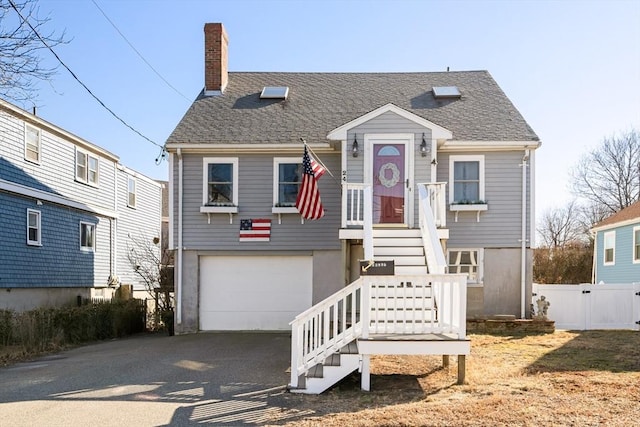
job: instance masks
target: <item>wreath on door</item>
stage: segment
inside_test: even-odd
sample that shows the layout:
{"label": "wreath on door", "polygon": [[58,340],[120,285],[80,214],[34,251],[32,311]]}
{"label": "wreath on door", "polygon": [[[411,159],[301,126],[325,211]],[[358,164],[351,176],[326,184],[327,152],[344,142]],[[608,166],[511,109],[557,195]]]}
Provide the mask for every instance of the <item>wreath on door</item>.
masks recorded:
{"label": "wreath on door", "polygon": [[[385,164],[380,168],[379,175],[379,179],[382,185],[388,188],[394,187],[398,183],[400,175],[400,172],[396,164],[390,162]],[[393,176],[389,179],[387,179],[386,174],[386,170],[391,170]]]}

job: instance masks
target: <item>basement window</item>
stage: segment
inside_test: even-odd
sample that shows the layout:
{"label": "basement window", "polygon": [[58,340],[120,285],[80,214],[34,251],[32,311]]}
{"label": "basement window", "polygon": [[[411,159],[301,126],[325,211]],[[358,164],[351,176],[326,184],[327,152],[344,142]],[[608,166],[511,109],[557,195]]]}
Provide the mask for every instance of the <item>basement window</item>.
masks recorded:
{"label": "basement window", "polygon": [[289,91],[289,87],[281,86],[265,86],[262,91],[260,95],[260,99],[286,99]]}
{"label": "basement window", "polygon": [[436,99],[457,99],[461,97],[461,94],[457,86],[443,86],[441,87],[433,87],[432,90],[433,94]]}
{"label": "basement window", "polygon": [[467,274],[468,278],[468,283],[475,284],[483,283],[483,272],[484,256],[482,248],[475,248],[473,249],[452,249],[448,251],[448,268],[450,274]]}

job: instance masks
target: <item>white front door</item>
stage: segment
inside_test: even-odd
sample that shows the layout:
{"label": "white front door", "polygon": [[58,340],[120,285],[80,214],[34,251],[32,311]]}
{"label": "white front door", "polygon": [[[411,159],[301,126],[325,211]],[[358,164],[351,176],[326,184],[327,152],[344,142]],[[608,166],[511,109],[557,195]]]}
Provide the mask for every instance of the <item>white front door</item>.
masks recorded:
{"label": "white front door", "polygon": [[410,191],[412,184],[411,158],[413,143],[413,135],[365,135],[365,142],[368,148],[365,152],[370,153],[365,160],[367,162],[368,176],[372,185],[373,199],[373,225],[409,225],[411,205],[410,200]]}

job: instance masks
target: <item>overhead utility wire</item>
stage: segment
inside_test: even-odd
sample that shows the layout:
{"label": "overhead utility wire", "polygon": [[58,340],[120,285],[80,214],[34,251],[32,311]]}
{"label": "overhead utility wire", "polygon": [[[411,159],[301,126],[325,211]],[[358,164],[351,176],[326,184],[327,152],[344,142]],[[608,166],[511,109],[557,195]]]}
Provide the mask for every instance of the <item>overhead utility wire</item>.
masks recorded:
{"label": "overhead utility wire", "polygon": [[16,6],[13,0],[9,0],[9,2],[23,22],[27,24],[38,38],[44,45],[55,57],[59,62],[88,93],[101,105],[118,120],[134,132],[149,142],[162,149],[161,153],[156,160],[157,163],[162,158],[164,158],[164,146],[157,143],[141,133],[130,125],[104,104],[105,103],[93,93],[60,58],[56,53],[47,43],[36,30],[27,19],[24,18]]}
{"label": "overhead utility wire", "polygon": [[105,18],[113,27],[140,58],[144,63],[148,65],[151,70],[166,84],[172,89],[179,95],[183,97],[186,101],[190,102],[190,99],[188,98],[172,85],[153,67],[133,45],[119,29],[115,24],[106,14],[102,8],[97,4],[95,0],[91,0],[96,7],[102,14]]}

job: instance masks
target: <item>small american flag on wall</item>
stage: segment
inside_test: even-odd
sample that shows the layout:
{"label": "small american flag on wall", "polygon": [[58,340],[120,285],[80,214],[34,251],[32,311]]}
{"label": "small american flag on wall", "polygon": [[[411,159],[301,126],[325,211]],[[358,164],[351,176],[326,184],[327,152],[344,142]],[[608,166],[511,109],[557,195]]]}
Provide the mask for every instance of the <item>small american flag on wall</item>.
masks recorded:
{"label": "small american flag on wall", "polygon": [[239,242],[270,242],[271,223],[271,219],[243,219],[240,223],[240,227]]}

